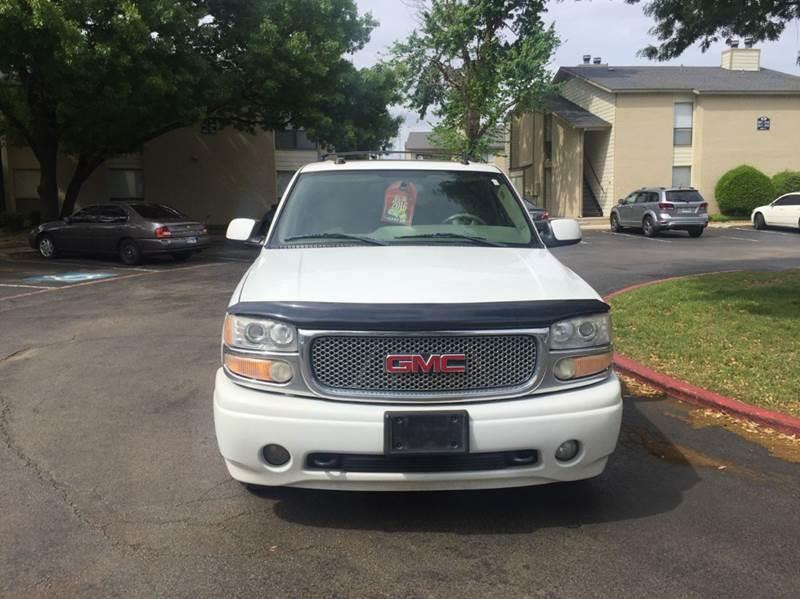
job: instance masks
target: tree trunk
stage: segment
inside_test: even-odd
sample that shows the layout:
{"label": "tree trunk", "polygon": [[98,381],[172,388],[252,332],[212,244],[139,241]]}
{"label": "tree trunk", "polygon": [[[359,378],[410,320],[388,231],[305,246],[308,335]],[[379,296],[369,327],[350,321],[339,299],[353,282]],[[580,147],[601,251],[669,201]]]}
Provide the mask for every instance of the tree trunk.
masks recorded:
{"label": "tree trunk", "polygon": [[61,208],[61,218],[71,215],[74,211],[76,202],[78,198],[82,186],[93,172],[105,160],[105,154],[92,157],[91,158],[84,155],[80,156],[74,172],[71,178],[66,191],[64,201]]}
{"label": "tree trunk", "polygon": [[40,182],[38,187],[38,191],[40,199],[41,219],[44,222],[57,219],[59,214],[59,193],[57,177],[58,149],[58,142],[49,142],[51,143],[38,144],[38,148],[34,150],[35,154],[40,166]]}

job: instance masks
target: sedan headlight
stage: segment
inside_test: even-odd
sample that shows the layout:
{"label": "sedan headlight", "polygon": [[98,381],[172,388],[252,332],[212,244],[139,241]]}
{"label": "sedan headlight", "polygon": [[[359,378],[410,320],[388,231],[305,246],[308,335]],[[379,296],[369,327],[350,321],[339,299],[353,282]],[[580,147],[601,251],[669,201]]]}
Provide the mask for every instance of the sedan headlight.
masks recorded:
{"label": "sedan headlight", "polygon": [[297,332],[294,326],[278,321],[228,314],[225,319],[223,330],[223,341],[226,346],[233,348],[258,351],[287,352],[297,351]]}
{"label": "sedan headlight", "polygon": [[558,350],[577,349],[607,345],[611,343],[611,322],[609,313],[575,318],[558,322],[552,325],[550,329],[550,348]]}

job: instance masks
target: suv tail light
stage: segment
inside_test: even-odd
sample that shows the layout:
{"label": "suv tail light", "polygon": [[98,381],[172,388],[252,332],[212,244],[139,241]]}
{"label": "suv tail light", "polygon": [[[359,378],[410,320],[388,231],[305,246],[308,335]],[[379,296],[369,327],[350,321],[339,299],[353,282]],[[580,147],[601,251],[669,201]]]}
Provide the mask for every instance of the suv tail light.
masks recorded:
{"label": "suv tail light", "polygon": [[674,205],[671,203],[663,203],[663,202],[658,204],[658,208],[663,211],[670,211],[674,210]]}
{"label": "suv tail light", "polygon": [[172,234],[168,226],[160,226],[155,229],[155,234],[156,238],[160,238],[171,237]]}
{"label": "suv tail light", "polygon": [[699,209],[699,213],[707,213],[708,211],[708,204],[705,202],[704,202],[700,204]]}

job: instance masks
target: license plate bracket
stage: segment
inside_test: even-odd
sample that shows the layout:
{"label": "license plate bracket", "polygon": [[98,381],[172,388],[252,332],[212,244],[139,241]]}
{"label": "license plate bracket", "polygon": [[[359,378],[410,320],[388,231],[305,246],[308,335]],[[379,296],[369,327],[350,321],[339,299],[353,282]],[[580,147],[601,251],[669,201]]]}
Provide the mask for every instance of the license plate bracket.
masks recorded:
{"label": "license plate bracket", "polygon": [[467,410],[454,411],[384,412],[384,454],[389,455],[399,455],[464,454],[469,452],[469,416]]}
{"label": "license plate bracket", "polygon": [[186,241],[187,241],[188,244],[196,244],[198,241],[197,237],[188,237]]}

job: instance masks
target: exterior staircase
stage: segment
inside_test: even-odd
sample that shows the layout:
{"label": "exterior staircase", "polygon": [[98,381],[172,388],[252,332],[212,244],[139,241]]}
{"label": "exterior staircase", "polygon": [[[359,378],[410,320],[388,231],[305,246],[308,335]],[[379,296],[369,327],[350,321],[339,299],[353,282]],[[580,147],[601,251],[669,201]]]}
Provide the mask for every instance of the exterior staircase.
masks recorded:
{"label": "exterior staircase", "polygon": [[582,217],[602,217],[603,213],[602,209],[593,191],[586,178],[584,177],[583,181],[582,198]]}

